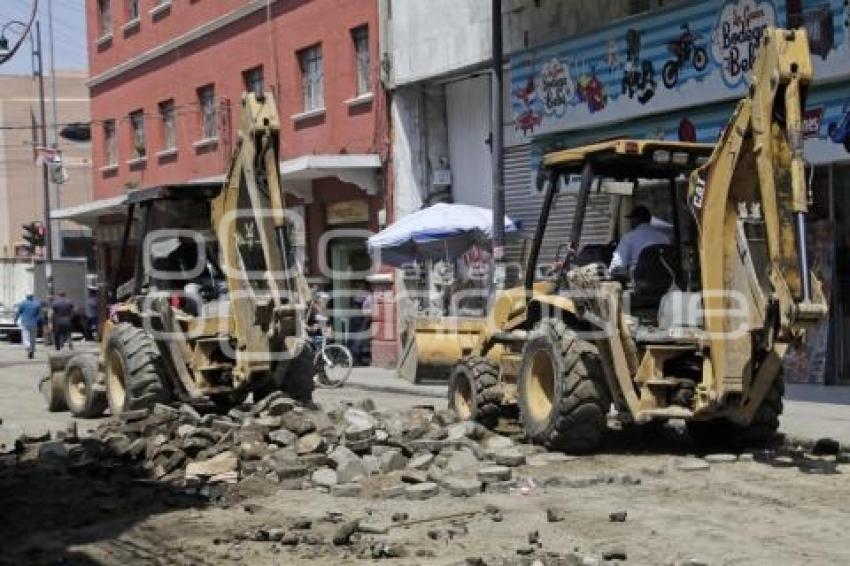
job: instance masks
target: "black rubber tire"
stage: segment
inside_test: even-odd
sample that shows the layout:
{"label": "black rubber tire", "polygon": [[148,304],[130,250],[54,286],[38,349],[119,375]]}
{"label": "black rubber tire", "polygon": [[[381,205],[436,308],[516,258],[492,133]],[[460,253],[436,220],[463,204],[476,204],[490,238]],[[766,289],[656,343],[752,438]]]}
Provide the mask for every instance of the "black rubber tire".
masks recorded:
{"label": "black rubber tire", "polygon": [[679,75],[679,66],[678,61],[672,60],[665,63],[662,69],[662,79],[664,84],[667,89],[671,89],[675,87],[678,81]]}
{"label": "black rubber tire", "polygon": [[708,61],[708,56],[707,52],[704,48],[700,47],[696,47],[692,58],[692,62],[694,67],[697,72],[703,71],[707,65]]}
{"label": "black rubber tire", "polygon": [[63,392],[65,376],[63,372],[57,371],[43,377],[39,383],[39,390],[49,412],[59,412],[67,410]]}
{"label": "black rubber tire", "polygon": [[783,399],[785,391],[785,382],[781,372],[775,379],[749,425],[743,426],[733,423],[727,419],[720,419],[705,421],[687,421],[686,426],[690,437],[699,444],[710,445],[739,444],[754,445],[767,443],[775,439],[780,424],[779,418],[783,411]]}
{"label": "black rubber tire", "polygon": [[[480,357],[473,356],[461,360],[453,369],[450,375],[448,385],[448,401],[449,407],[456,412],[461,419],[476,421],[488,428],[495,428],[502,413],[503,394],[499,384],[499,370],[497,366],[488,360]],[[460,398],[465,400],[462,404]]]}
{"label": "black rubber tire", "polygon": [[[107,397],[110,410],[113,415],[117,415],[124,411],[153,408],[157,403],[168,403],[172,396],[165,382],[165,364],[153,338],[142,329],[127,323],[120,323],[111,332],[106,349]],[[113,395],[109,390],[112,382],[109,378],[111,356],[117,356],[123,364],[124,372],[123,402],[119,403],[116,398],[120,395]]]}
{"label": "black rubber tire", "polygon": [[314,362],[316,350],[312,343],[306,341],[296,357],[281,365],[265,379],[262,380],[254,386],[253,393],[254,402],[257,402],[277,390],[284,392],[287,396],[302,403],[311,403],[315,384],[314,380],[315,368]]}
{"label": "black rubber tire", "polygon": [[[607,427],[607,415],[610,408],[611,400],[596,346],[589,342],[581,339],[562,320],[549,318],[540,322],[526,344],[518,381],[518,393],[520,418],[530,441],[553,449],[571,452],[585,452],[595,449],[602,443]],[[547,355],[552,364],[552,380],[549,398],[551,405],[544,416],[538,408],[533,407],[531,370],[538,354]]]}
{"label": "black rubber tire", "polygon": [[[93,354],[78,354],[69,360],[66,366],[63,387],[65,400],[69,410],[75,417],[84,418],[93,418],[102,415],[108,404],[104,390],[98,386],[99,376],[98,358]],[[75,384],[77,380],[81,380],[84,386],[83,397],[71,391],[71,387]]]}

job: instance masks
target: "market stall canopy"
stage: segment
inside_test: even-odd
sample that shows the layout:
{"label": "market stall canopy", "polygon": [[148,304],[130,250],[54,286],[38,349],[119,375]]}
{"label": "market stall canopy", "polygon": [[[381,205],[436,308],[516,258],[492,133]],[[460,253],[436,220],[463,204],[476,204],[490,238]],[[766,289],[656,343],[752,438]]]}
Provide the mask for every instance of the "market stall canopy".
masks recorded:
{"label": "market stall canopy", "polygon": [[[490,248],[493,231],[492,214],[491,209],[469,205],[440,203],[408,215],[368,239],[369,254],[379,256],[382,264],[398,266],[417,260],[456,259],[474,245]],[[519,230],[518,224],[505,216],[505,234],[518,234]]]}

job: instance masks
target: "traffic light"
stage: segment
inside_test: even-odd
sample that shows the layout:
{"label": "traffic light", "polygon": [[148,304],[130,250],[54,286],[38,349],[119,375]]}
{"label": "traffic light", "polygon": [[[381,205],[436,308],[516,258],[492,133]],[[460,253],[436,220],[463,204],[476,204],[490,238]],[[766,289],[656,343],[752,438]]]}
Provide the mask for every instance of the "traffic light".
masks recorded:
{"label": "traffic light", "polygon": [[45,232],[44,225],[39,222],[30,222],[30,223],[22,225],[24,231],[23,238],[27,243],[31,255],[35,255],[36,248],[45,246]]}

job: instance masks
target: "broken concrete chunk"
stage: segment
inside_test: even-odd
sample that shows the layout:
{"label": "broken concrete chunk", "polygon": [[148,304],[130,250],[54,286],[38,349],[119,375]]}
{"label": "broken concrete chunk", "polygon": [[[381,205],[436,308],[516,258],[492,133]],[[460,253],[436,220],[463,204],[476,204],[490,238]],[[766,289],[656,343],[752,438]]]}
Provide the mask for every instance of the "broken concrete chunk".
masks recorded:
{"label": "broken concrete chunk", "polygon": [[323,452],[325,448],[325,442],[323,437],[316,433],[310,433],[298,439],[295,444],[295,450],[298,455],[302,455],[317,452]]}
{"label": "broken concrete chunk", "polygon": [[339,483],[330,487],[331,496],[340,497],[359,497],[361,492],[361,488],[360,484],[354,483]]}
{"label": "broken concrete chunk", "polygon": [[268,405],[266,412],[268,416],[281,416],[292,411],[295,407],[295,403],[290,399],[280,397],[272,400]]}
{"label": "broken concrete chunk", "polygon": [[478,472],[477,476],[480,481],[486,483],[490,483],[510,480],[512,476],[512,472],[511,468],[504,466],[488,466],[490,467],[481,468]]}
{"label": "broken concrete chunk", "polygon": [[507,437],[496,434],[490,434],[481,440],[481,446],[488,451],[492,451],[514,447],[515,445],[514,441]]}
{"label": "broken concrete chunk", "polygon": [[508,448],[506,449],[497,450],[491,453],[493,454],[488,454],[496,464],[504,466],[515,467],[523,465],[526,460],[526,456],[520,451],[515,448]]}
{"label": "broken concrete chunk", "polygon": [[413,469],[424,470],[430,466],[434,460],[434,455],[430,453],[421,453],[416,455],[408,461],[408,467]]}
{"label": "broken concrete chunk", "polygon": [[412,484],[420,483],[424,483],[429,480],[427,472],[423,470],[413,469],[408,468],[403,471],[401,477],[402,482]]}
{"label": "broken concrete chunk", "polygon": [[299,436],[302,436],[316,430],[315,423],[307,416],[295,411],[291,411],[282,415],[282,421],[283,427],[289,430]]}
{"label": "broken concrete chunk", "polygon": [[348,408],[345,412],[343,416],[346,426],[347,427],[358,427],[375,429],[378,425],[377,420],[366,411],[353,408]]}
{"label": "broken concrete chunk", "polygon": [[327,468],[321,468],[312,473],[311,479],[313,483],[319,486],[329,488],[337,484],[337,474],[333,469]]}
{"label": "broken concrete chunk", "polygon": [[710,464],[731,463],[737,462],[738,458],[735,454],[719,453],[717,454],[709,454],[704,457],[704,460]]}
{"label": "broken concrete chunk", "polygon": [[454,474],[466,471],[476,471],[479,465],[478,461],[472,453],[465,450],[461,450],[454,453],[449,459],[445,467],[448,472]]}
{"label": "broken concrete chunk", "polygon": [[269,441],[275,445],[283,447],[292,446],[298,440],[298,436],[294,433],[284,428],[273,430],[269,433]]}
{"label": "broken concrete chunk", "polygon": [[710,469],[709,463],[702,459],[694,458],[687,459],[676,461],[676,468],[680,471],[688,472],[701,471],[705,471]]}
{"label": "broken concrete chunk", "polygon": [[481,482],[475,479],[461,478],[446,478],[443,483],[443,485],[453,497],[469,497],[474,496],[480,493],[482,485]]}
{"label": "broken concrete chunk", "polygon": [[186,468],[186,477],[208,477],[226,473],[236,471],[238,466],[238,461],[236,455],[231,451],[226,451],[208,460],[197,462],[191,462]]}
{"label": "broken concrete chunk", "polygon": [[395,471],[403,470],[407,465],[408,459],[403,456],[400,450],[393,449],[385,452],[380,456],[380,469],[382,473],[389,473]]}
{"label": "broken concrete chunk", "polygon": [[439,487],[436,483],[430,482],[423,483],[410,485],[405,488],[405,495],[408,500],[425,500],[431,498],[439,493]]}

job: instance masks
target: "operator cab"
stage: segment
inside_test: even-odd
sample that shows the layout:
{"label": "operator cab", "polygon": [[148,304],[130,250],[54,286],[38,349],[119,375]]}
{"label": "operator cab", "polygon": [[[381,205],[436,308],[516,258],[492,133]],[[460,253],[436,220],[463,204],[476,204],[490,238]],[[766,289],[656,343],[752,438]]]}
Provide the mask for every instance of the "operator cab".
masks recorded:
{"label": "operator cab", "polygon": [[[689,174],[707,161],[715,145],[664,141],[619,139],[552,153],[545,156],[544,165],[549,176],[549,187],[538,227],[540,243],[545,239],[547,223],[552,219],[554,201],[563,199],[568,195],[576,200],[569,240],[559,246],[553,259],[542,257],[533,272],[544,273],[557,289],[567,291],[569,271],[576,268],[596,270],[603,279],[618,281],[623,285],[623,308],[646,330],[671,325],[668,314],[659,315],[660,306],[671,293],[695,293],[701,287],[697,246],[697,226],[688,206]],[[628,213],[639,208],[651,210],[651,228],[666,235],[669,244],[646,245],[639,253],[633,268],[610,270],[611,260],[619,242],[629,231]],[[609,225],[607,242],[600,242],[597,233],[594,241],[588,242],[582,230],[592,194],[606,194],[611,197],[608,211]],[[527,287],[534,282],[526,280]]]}

